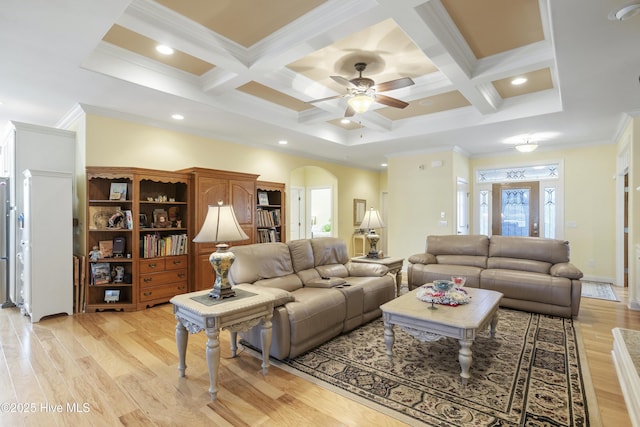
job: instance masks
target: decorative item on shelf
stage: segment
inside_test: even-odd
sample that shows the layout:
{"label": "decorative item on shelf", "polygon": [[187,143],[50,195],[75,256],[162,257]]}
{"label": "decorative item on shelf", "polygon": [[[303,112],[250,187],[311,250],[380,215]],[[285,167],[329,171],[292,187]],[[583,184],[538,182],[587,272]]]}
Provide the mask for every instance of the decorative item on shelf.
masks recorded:
{"label": "decorative item on shelf", "polygon": [[110,188],[110,193],[109,200],[119,200],[123,201],[126,200],[127,190],[127,183],[111,183]]}
{"label": "decorative item on shelf", "polygon": [[228,280],[228,272],[235,259],[235,255],[228,250],[229,246],[227,242],[232,242],[245,240],[249,238],[242,229],[239,224],[231,205],[223,205],[220,200],[217,206],[213,205],[209,205],[206,217],[203,226],[197,235],[192,241],[196,243],[216,243],[217,251],[212,253],[209,258],[211,264],[215,271],[216,275],[212,290],[209,294],[210,297],[217,299],[222,299],[235,296],[235,292],[231,287]]}
{"label": "decorative item on shelf", "polygon": [[92,251],[89,252],[89,257],[91,261],[96,261],[103,257],[102,253],[99,248],[99,246],[93,246]]}
{"label": "decorative item on shelf", "polygon": [[376,228],[384,228],[385,225],[378,211],[372,208],[364,214],[364,217],[360,225],[360,228],[368,230],[366,236],[369,241],[370,245],[370,249],[367,255],[367,258],[379,258],[379,256],[377,248],[377,244],[380,238],[380,237],[375,231]]}
{"label": "decorative item on shelf", "polygon": [[125,237],[120,237],[120,236],[114,238],[112,244],[112,256],[117,258],[121,258],[124,256],[126,240]]}
{"label": "decorative item on shelf", "polygon": [[113,271],[112,273],[113,279],[113,283],[122,283],[124,280],[124,267],[122,266],[116,266]]}
{"label": "decorative item on shelf", "polygon": [[106,291],[105,289],[105,294],[104,301],[107,303],[115,303],[119,301],[120,294],[120,290],[113,290],[107,289]]}
{"label": "decorative item on shelf", "polygon": [[453,281],[445,280],[434,280],[433,283],[433,288],[441,292],[447,292],[454,286],[454,282]]}
{"label": "decorative item on shelf", "polygon": [[124,228],[125,224],[125,214],[120,210],[118,210],[109,218],[107,227],[110,228]]}
{"label": "decorative item on shelf", "polygon": [[258,204],[264,206],[270,205],[269,204],[268,192],[258,192]]}

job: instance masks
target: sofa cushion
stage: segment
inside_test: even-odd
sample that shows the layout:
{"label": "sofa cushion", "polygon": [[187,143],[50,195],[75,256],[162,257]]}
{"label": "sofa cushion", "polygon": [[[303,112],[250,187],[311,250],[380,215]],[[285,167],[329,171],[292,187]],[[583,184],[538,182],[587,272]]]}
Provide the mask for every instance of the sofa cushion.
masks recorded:
{"label": "sofa cushion", "polygon": [[435,255],[467,255],[488,257],[489,253],[489,237],[485,235],[429,235],[427,238],[426,252]]}
{"label": "sofa cushion", "polygon": [[288,275],[274,278],[257,280],[257,281],[253,283],[256,286],[271,288],[277,288],[286,291],[292,292],[302,287],[303,286],[302,282],[299,277],[295,274],[290,274]]}
{"label": "sofa cushion", "polygon": [[287,243],[290,253],[290,257],[292,262],[293,270],[298,273],[304,270],[311,269],[314,267],[314,263],[313,252],[309,238],[302,240],[294,240]]}
{"label": "sofa cushion", "polygon": [[313,251],[314,263],[315,267],[319,266],[333,264],[346,264],[350,259],[348,253],[346,244],[341,239],[332,237],[325,237],[321,238],[309,239]]}
{"label": "sofa cushion", "polygon": [[437,255],[436,258],[438,264],[457,265],[464,265],[473,266],[481,268],[486,268],[487,264],[487,257],[483,256],[463,255]]}
{"label": "sofa cushion", "polygon": [[562,240],[532,237],[497,236],[491,236],[489,257],[501,257],[527,259],[547,262],[552,264],[569,262],[569,242]]}
{"label": "sofa cushion", "polygon": [[545,274],[512,270],[488,269],[481,272],[481,288],[502,292],[505,298],[530,301],[567,307],[572,305],[571,279],[556,277]]}
{"label": "sofa cushion", "polygon": [[321,277],[347,277],[349,273],[346,266],[342,264],[329,264],[325,265],[320,265],[316,266],[316,270],[317,270]]}
{"label": "sofa cushion", "polygon": [[525,259],[500,257],[490,257],[487,262],[487,268],[492,269],[520,270],[548,274],[550,270],[551,264],[547,262]]}
{"label": "sofa cushion", "polygon": [[235,260],[231,267],[229,274],[229,278],[232,284],[247,283],[252,283],[264,279],[268,279],[293,274],[293,270],[290,253],[288,246],[283,243],[277,242],[275,243],[269,243],[234,246],[231,250],[235,255]]}

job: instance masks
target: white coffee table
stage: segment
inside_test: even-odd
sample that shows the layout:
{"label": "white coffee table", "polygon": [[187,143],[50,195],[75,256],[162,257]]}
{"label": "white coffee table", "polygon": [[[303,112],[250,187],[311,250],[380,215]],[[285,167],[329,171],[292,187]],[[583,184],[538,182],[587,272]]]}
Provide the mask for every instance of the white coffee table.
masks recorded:
{"label": "white coffee table", "polygon": [[417,288],[385,304],[380,307],[383,313],[386,352],[390,362],[392,361],[392,350],[395,339],[393,326],[397,325],[414,337],[422,341],[434,341],[446,337],[458,339],[460,345],[459,356],[462,383],[466,384],[470,375],[470,369],[472,361],[472,354],[471,347],[478,331],[490,326],[491,337],[494,337],[496,325],[498,320],[497,313],[502,294],[498,292],[473,288],[464,288],[471,297],[471,301],[467,304],[457,306],[435,305],[438,309],[432,310],[428,308],[432,305],[416,298]]}

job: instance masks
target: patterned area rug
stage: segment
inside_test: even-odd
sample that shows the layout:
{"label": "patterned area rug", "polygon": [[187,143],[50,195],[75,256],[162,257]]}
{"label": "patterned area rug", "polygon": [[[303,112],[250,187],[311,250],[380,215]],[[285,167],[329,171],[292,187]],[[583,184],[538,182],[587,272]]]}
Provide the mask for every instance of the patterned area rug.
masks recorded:
{"label": "patterned area rug", "polygon": [[473,343],[473,360],[469,382],[466,387],[461,384],[457,341],[447,338],[424,344],[395,326],[394,363],[389,365],[385,351],[382,319],[375,320],[348,334],[339,337],[297,358],[283,362],[274,361],[275,365],[375,408],[411,425],[448,426],[599,426],[600,420],[587,365],[581,359],[583,349],[572,320],[505,309],[500,309],[496,337],[491,339],[487,329]]}
{"label": "patterned area rug", "polygon": [[600,299],[614,301],[619,301],[619,300],[615,293],[611,284],[610,283],[582,281],[582,291],[581,296],[584,297]]}

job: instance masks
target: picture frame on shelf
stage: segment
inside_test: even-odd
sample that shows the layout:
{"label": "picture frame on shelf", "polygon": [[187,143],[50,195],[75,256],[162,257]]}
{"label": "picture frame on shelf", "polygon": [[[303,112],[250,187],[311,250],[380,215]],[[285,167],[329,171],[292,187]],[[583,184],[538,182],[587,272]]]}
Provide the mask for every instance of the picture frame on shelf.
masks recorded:
{"label": "picture frame on shelf", "polygon": [[99,241],[99,249],[102,255],[102,258],[111,258],[114,256],[113,247],[113,241],[111,240],[101,240],[103,241]]}
{"label": "picture frame on shelf", "polygon": [[104,301],[107,303],[115,303],[119,301],[120,295],[120,290],[114,289],[107,289],[105,290],[105,294]]}
{"label": "picture frame on shelf", "polygon": [[125,237],[115,237],[112,242],[112,256],[118,258],[120,258],[124,256],[126,241]]}
{"label": "picture frame on shelf", "polygon": [[360,225],[363,221],[366,210],[366,200],[362,199],[354,199],[353,202],[354,225]]}
{"label": "picture frame on shelf", "polygon": [[262,206],[268,206],[269,204],[268,192],[258,192],[258,204]]}
{"label": "picture frame on shelf", "polygon": [[110,187],[110,191],[109,200],[116,200],[125,201],[127,194],[127,183],[111,183]]}

